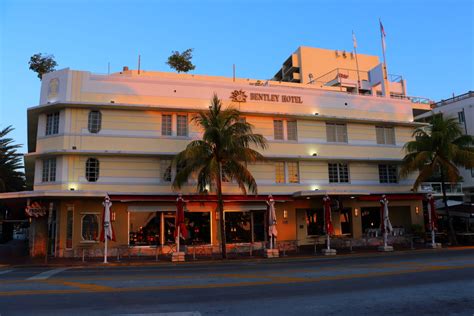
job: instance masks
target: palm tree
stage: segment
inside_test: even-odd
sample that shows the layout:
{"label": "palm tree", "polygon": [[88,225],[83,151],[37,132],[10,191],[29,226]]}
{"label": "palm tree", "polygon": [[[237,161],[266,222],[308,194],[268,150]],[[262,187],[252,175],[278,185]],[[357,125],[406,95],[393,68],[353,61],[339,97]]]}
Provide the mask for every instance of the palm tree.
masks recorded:
{"label": "palm tree", "polygon": [[457,182],[460,177],[458,167],[470,168],[474,168],[474,148],[469,146],[474,145],[474,137],[469,135],[464,135],[458,121],[454,118],[445,118],[441,115],[436,115],[432,117],[431,125],[417,128],[413,133],[414,140],[405,144],[404,148],[406,152],[400,174],[403,177],[407,177],[411,172],[420,171],[413,185],[413,189],[416,191],[421,183],[425,181],[436,173],[440,174],[443,199],[446,208],[451,241],[456,243],[456,239],[448,207],[445,182]]}
{"label": "palm tree", "polygon": [[267,148],[267,141],[263,136],[252,132],[253,126],[242,119],[239,111],[232,108],[222,109],[222,101],[214,94],[208,111],[202,111],[192,117],[192,121],[202,129],[203,135],[201,140],[195,140],[188,144],[186,148],[175,157],[175,163],[181,167],[174,180],[173,189],[180,189],[192,175],[197,177],[197,190],[201,193],[217,190],[218,207],[222,253],[222,257],[226,259],[226,240],[224,222],[224,213],[222,193],[222,178],[236,183],[245,195],[248,191],[257,194],[257,185],[254,178],[247,168],[246,164],[264,160],[263,156],[257,151],[251,147],[263,149]]}
{"label": "palm tree", "polygon": [[20,191],[25,189],[25,180],[24,173],[18,170],[24,169],[21,159],[23,154],[17,153],[17,149],[21,148],[21,145],[17,144],[13,144],[13,139],[5,137],[13,130],[12,126],[9,126],[0,131],[0,192],[11,192]]}

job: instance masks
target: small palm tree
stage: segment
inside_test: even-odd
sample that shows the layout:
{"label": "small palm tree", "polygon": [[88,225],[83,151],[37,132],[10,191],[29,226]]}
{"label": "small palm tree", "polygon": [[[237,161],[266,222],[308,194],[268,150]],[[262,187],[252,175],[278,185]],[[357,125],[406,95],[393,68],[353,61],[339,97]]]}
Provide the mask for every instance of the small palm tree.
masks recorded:
{"label": "small palm tree", "polygon": [[195,140],[188,144],[186,148],[175,157],[175,163],[181,167],[173,182],[173,188],[178,189],[182,187],[191,176],[197,176],[197,188],[200,193],[205,193],[215,190],[217,193],[222,255],[226,259],[226,238],[225,234],[222,191],[222,178],[235,182],[245,195],[248,191],[257,194],[257,185],[254,178],[247,168],[246,164],[264,160],[263,156],[257,151],[251,147],[263,149],[267,148],[267,141],[263,136],[252,132],[253,126],[242,119],[239,111],[232,108],[222,109],[222,101],[214,94],[208,111],[203,111],[192,117],[192,121],[202,129],[203,135],[201,140]]}
{"label": "small palm tree", "polygon": [[6,137],[13,129],[10,125],[4,129],[0,131],[0,192],[10,192],[21,191],[25,189],[25,180],[24,173],[20,170],[23,169],[22,158],[22,153],[17,153],[17,149],[21,148],[21,145],[17,144],[13,144],[14,140]]}
{"label": "small palm tree", "polygon": [[474,168],[474,148],[470,146],[474,144],[474,137],[467,135],[463,135],[462,129],[455,118],[445,118],[441,115],[434,115],[430,125],[417,128],[412,135],[416,139],[405,144],[404,148],[406,152],[400,174],[403,177],[407,177],[411,172],[420,171],[413,185],[413,189],[416,191],[421,183],[425,181],[436,173],[440,173],[443,200],[447,211],[449,228],[452,242],[456,243],[456,240],[448,207],[447,201],[445,181],[457,182],[460,177],[458,167],[470,168]]}

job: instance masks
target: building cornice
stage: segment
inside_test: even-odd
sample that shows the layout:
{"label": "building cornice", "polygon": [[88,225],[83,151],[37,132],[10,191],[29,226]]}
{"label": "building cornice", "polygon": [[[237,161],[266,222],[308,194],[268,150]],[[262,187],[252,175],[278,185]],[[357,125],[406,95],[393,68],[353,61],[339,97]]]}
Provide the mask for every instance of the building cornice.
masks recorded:
{"label": "building cornice", "polygon": [[[71,155],[86,156],[123,156],[146,157],[175,157],[179,152],[156,152],[134,151],[122,151],[100,150],[74,150],[64,149],[62,150],[52,150],[39,153],[35,152],[25,154],[25,158],[35,158],[53,156]],[[289,160],[312,161],[360,161],[401,162],[403,158],[392,158],[364,157],[342,156],[329,156],[297,155],[264,155],[265,158],[271,160]]]}

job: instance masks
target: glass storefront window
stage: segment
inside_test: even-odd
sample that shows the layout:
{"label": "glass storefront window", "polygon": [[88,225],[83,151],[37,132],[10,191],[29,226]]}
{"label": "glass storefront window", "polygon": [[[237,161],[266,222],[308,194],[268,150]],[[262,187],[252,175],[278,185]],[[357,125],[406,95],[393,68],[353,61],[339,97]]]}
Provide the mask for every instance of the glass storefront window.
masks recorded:
{"label": "glass storefront window", "polygon": [[[166,244],[175,244],[174,234],[175,224],[175,212],[130,212],[130,223],[129,232],[130,236],[129,243],[132,246],[148,246]],[[190,245],[193,244],[210,244],[211,240],[210,217],[210,212],[185,212],[185,223],[188,229],[189,235],[186,240],[182,240],[182,244]]]}
{"label": "glass storefront window", "polygon": [[130,212],[129,243],[134,246],[155,245],[160,244],[160,233],[159,235],[161,221],[161,217],[159,213],[151,212]]}
{"label": "glass storefront window", "polygon": [[264,241],[265,237],[265,226],[264,222],[265,216],[265,211],[255,211],[251,212],[225,212],[225,219],[226,241],[229,243],[248,243],[252,241],[252,227],[251,229],[252,218],[253,216],[253,226],[254,242],[260,241]]}
{"label": "glass storefront window", "polygon": [[210,213],[206,212],[185,212],[185,223],[187,227],[188,231],[188,238],[183,242],[188,245],[193,244],[210,244],[211,240],[210,239],[211,232],[210,223]]}

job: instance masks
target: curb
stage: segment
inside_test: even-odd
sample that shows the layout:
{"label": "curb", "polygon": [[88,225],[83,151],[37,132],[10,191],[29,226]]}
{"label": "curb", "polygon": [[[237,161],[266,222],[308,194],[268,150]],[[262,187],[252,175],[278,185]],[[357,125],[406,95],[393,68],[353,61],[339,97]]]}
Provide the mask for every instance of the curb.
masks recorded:
{"label": "curb", "polygon": [[217,264],[222,265],[238,263],[279,263],[293,261],[309,260],[314,261],[341,260],[349,260],[355,258],[392,257],[400,255],[430,253],[438,253],[442,252],[474,250],[474,246],[467,246],[463,247],[454,247],[435,249],[400,250],[392,252],[375,252],[353,253],[345,253],[334,256],[324,256],[320,254],[314,255],[291,256],[275,258],[266,258],[260,257],[231,259],[224,260],[220,259],[208,260],[200,260],[180,262],[172,262],[167,260],[155,261],[119,262],[110,262],[106,264],[99,262],[92,262],[85,264],[80,263],[76,264],[61,263],[39,264],[0,264],[0,268],[35,268],[58,267],[68,267],[80,269],[91,268],[140,267],[156,267],[160,266],[171,267],[190,265],[198,265]]}

